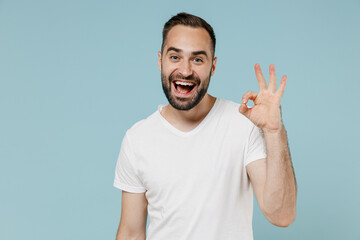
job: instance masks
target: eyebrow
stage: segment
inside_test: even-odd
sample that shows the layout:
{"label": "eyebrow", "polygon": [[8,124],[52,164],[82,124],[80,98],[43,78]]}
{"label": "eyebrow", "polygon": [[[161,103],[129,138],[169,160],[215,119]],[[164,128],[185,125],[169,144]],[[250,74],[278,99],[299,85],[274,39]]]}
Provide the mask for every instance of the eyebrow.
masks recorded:
{"label": "eyebrow", "polygon": [[[207,51],[200,50],[199,51],[195,51],[191,52],[191,55],[204,55],[208,60],[208,56],[206,52]],[[173,47],[169,47],[166,52],[166,54],[170,51],[174,51],[180,53],[184,52],[183,51],[183,50]]]}

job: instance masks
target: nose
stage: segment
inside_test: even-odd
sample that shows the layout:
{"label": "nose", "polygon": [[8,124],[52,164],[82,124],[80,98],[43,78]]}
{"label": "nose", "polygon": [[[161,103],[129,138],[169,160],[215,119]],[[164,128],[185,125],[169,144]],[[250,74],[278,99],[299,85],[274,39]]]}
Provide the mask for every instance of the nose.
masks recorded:
{"label": "nose", "polygon": [[184,62],[183,60],[179,69],[179,72],[185,77],[187,77],[191,75],[192,73],[192,69],[191,65],[189,61],[184,60]]}

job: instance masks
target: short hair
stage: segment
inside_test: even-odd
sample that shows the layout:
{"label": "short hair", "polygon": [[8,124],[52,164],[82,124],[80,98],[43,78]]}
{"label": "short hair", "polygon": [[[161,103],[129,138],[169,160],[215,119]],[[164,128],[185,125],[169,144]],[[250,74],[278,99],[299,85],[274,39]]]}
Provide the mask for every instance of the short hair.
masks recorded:
{"label": "short hair", "polygon": [[212,45],[213,56],[215,56],[215,49],[216,41],[215,34],[213,29],[206,21],[199,17],[194,15],[183,12],[181,12],[171,18],[165,23],[162,34],[163,39],[162,43],[161,50],[162,51],[167,38],[167,36],[169,32],[173,27],[177,25],[181,25],[188,26],[196,28],[198,27],[200,28],[204,28],[209,34],[211,39]]}

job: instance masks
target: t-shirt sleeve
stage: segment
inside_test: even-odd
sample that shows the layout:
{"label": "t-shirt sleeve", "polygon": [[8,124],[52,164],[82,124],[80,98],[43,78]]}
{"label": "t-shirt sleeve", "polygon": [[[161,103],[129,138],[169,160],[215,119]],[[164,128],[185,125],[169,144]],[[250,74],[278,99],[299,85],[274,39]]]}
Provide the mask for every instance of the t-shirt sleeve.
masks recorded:
{"label": "t-shirt sleeve", "polygon": [[135,170],[133,163],[135,160],[132,153],[127,135],[125,135],[122,142],[116,165],[115,172],[115,176],[113,186],[128,192],[135,193],[142,193],[146,191],[146,190],[138,176]]}
{"label": "t-shirt sleeve", "polygon": [[261,159],[266,158],[266,148],[264,136],[262,130],[254,125],[250,133],[248,144],[248,147],[245,162],[245,166],[253,161]]}

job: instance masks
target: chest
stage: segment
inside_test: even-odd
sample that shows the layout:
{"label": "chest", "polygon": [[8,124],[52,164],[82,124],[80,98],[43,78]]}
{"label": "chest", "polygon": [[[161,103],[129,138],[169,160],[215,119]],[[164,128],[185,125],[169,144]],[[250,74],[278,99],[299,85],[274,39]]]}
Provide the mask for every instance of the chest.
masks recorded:
{"label": "chest", "polygon": [[213,135],[210,133],[203,136],[190,139],[184,138],[172,138],[152,139],[153,143],[148,145],[137,152],[139,163],[139,175],[150,194],[159,194],[164,195],[174,192],[180,193],[185,195],[190,194],[189,189],[193,189],[198,191],[206,191],[215,185],[213,184],[230,182],[239,178],[238,174],[242,171],[246,147],[246,143],[247,142],[225,133]]}

